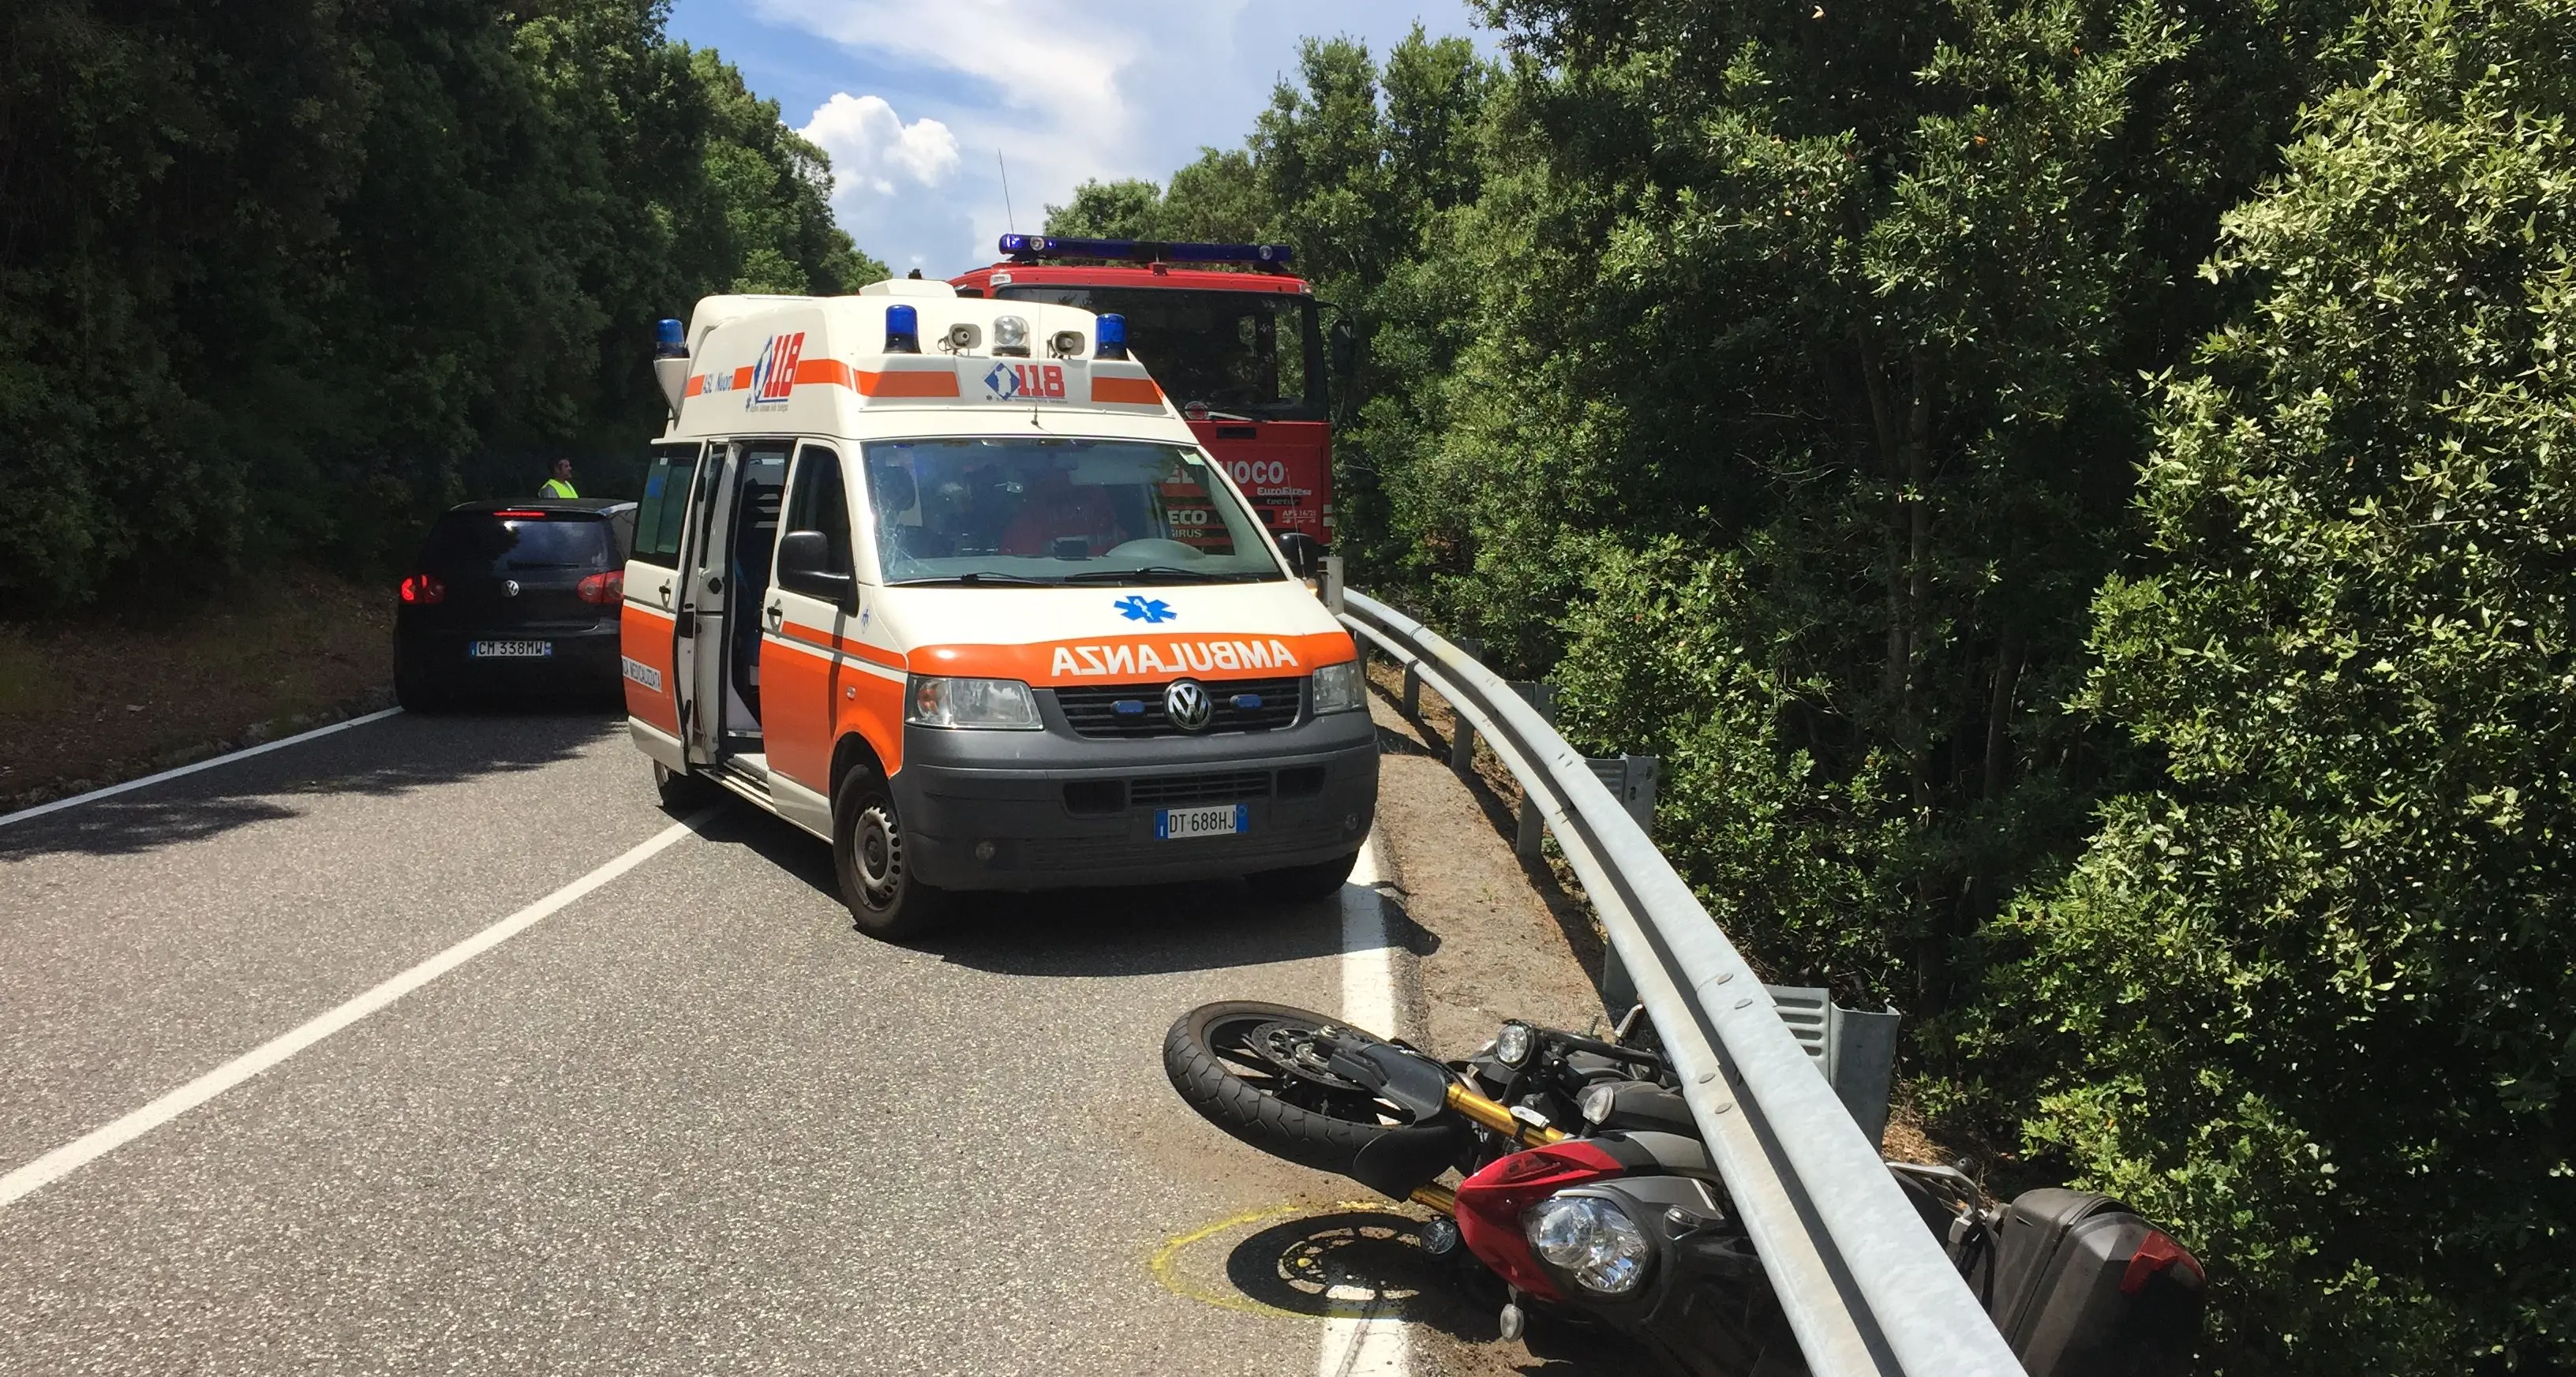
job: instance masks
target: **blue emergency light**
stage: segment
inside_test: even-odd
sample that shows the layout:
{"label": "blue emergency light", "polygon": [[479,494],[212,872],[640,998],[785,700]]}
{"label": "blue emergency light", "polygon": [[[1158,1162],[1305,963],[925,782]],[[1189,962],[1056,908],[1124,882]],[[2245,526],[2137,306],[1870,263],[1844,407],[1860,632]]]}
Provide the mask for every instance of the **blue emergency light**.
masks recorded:
{"label": "blue emergency light", "polygon": [[657,322],[655,358],[686,358],[689,354],[685,344],[685,326],[678,319],[664,318]]}
{"label": "blue emergency light", "polygon": [[1122,314],[1100,314],[1095,323],[1094,357],[1101,359],[1122,359],[1127,358],[1126,322]]}
{"label": "blue emergency light", "polygon": [[1251,264],[1282,268],[1293,260],[1290,246],[1259,244],[1184,243],[1076,238],[1025,234],[1005,234],[999,241],[1000,252],[1022,262],[1051,257],[1073,257],[1142,262]]}
{"label": "blue emergency light", "polygon": [[888,354],[903,353],[917,354],[921,352],[916,308],[908,304],[895,304],[888,307],[886,313],[886,337],[884,352]]}

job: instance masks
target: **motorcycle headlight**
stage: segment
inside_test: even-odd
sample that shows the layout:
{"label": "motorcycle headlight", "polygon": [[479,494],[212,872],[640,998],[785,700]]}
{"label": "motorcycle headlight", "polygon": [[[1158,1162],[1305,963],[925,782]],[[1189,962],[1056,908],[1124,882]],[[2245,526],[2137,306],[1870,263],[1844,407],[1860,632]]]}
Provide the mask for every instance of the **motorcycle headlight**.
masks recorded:
{"label": "motorcycle headlight", "polygon": [[1535,1031],[1529,1024],[1517,1022],[1508,1022],[1501,1027],[1494,1044],[1494,1055],[1506,1065],[1518,1067],[1528,1060],[1535,1046]]}
{"label": "motorcycle headlight", "polygon": [[1312,679],[1315,715],[1360,710],[1365,707],[1365,678],[1359,660],[1317,667]]}
{"label": "motorcycle headlight", "polygon": [[1548,1262],[1570,1274],[1580,1287],[1604,1295],[1623,1295],[1635,1290],[1643,1281],[1653,1256],[1652,1246],[1641,1227],[1616,1202],[1596,1196],[1556,1195],[1534,1205],[1523,1216],[1524,1232],[1534,1250]]}
{"label": "motorcycle headlight", "polygon": [[918,676],[911,679],[906,718],[909,723],[946,728],[1033,730],[1041,727],[1031,690],[1025,683],[1011,680]]}

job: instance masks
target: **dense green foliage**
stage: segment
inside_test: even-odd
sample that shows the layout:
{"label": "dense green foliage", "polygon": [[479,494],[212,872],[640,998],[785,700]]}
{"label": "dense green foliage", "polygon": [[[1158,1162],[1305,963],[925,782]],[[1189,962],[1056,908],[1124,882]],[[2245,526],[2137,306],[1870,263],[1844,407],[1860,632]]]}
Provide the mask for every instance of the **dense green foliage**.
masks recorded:
{"label": "dense green foliage", "polygon": [[2278,185],[2230,216],[2212,275],[2261,284],[2263,296],[2161,391],[2161,437],[2141,482],[2155,569],[2101,593],[2085,705],[2165,755],[2163,787],[2116,800],[2072,876],[2020,904],[2003,927],[2026,953],[1997,980],[2005,1045],[2045,1046],[2051,1069],[2033,1132],[2111,1190],[2195,1227],[2259,1321],[2231,1331],[2252,1370],[2463,1371],[2488,1345],[2525,1359],[2576,1354],[2576,1174],[2565,1105],[2576,1068],[2576,325],[2576,3],[2526,3],[2476,18],[2429,0],[2406,0],[2378,21],[2383,69],[2317,105]]}
{"label": "dense green foliage", "polygon": [[651,322],[724,288],[840,290],[876,272],[830,221],[826,162],[720,61],[664,39],[659,0],[424,0],[398,5],[260,0],[214,8],[172,0],[22,0],[0,16],[0,515],[0,591],[28,606],[78,601],[112,579],[327,550],[362,565],[400,545],[424,512],[468,492],[532,489],[548,456],[571,453],[597,478],[662,418],[649,370]]}
{"label": "dense green foliage", "polygon": [[1415,38],[1378,63],[1349,41],[1314,43],[1240,150],[1210,150],[1170,182],[1088,185],[1050,228],[1149,237],[1286,238],[1367,342],[1360,415],[1339,442],[1343,548],[1370,581],[1487,640],[1506,668],[1556,677],[1573,736],[1667,759],[1658,839],[1738,941],[1771,972],[1907,1009],[1916,1086],[1954,1125],[2001,1144],[2012,1174],[2098,1183],[2171,1223],[2208,1261],[2219,1288],[2208,1365],[2233,1373],[2541,1371],[2570,1362],[2576,1207],[2562,1089],[2576,1069],[2576,873],[2561,857],[2571,836],[2568,428],[2569,87],[2576,64],[2569,0],[2163,0],[1754,5],[1738,0],[1495,0],[1505,59]]}

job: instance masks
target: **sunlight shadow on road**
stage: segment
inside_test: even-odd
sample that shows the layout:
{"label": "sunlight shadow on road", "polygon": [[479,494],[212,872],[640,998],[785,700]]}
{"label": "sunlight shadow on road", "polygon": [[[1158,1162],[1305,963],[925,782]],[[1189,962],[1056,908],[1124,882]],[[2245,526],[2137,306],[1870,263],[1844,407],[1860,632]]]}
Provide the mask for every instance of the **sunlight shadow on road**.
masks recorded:
{"label": "sunlight shadow on road", "polygon": [[141,789],[83,804],[0,830],[0,862],[53,854],[130,855],[211,838],[245,826],[298,816],[297,799],[346,794],[393,796],[491,774],[533,771],[570,758],[619,729],[620,720],[589,711],[551,714],[468,714],[427,718],[404,714]]}
{"label": "sunlight shadow on road", "polygon": [[[1263,899],[1238,878],[1168,885],[964,894],[943,930],[905,944],[956,965],[1003,975],[1117,977],[1232,968],[1339,955],[1344,934],[1338,897],[1295,903]],[[747,847],[837,907],[841,902],[829,847],[820,840],[738,802],[727,801],[708,839]],[[1404,917],[1400,902],[1390,904],[1390,935],[1418,955],[1437,949],[1439,938]]]}

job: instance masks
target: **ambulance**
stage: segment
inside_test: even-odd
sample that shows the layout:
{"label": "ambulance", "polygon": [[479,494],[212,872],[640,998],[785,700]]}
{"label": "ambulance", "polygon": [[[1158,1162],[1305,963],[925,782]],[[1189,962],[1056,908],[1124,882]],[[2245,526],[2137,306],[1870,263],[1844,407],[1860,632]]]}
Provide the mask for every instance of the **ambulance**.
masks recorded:
{"label": "ambulance", "polygon": [[1371,827],[1378,754],[1355,643],[1282,558],[1246,499],[1126,347],[1123,318],[1050,303],[960,297],[947,282],[879,282],[843,298],[716,296],[700,302],[687,325],[665,320],[655,366],[674,416],[651,461],[624,586],[620,649],[630,729],[669,800],[717,786],[831,843],[841,893],[861,930],[891,940],[925,932],[959,892],[1250,878],[1265,896],[1316,897],[1339,889]]}

